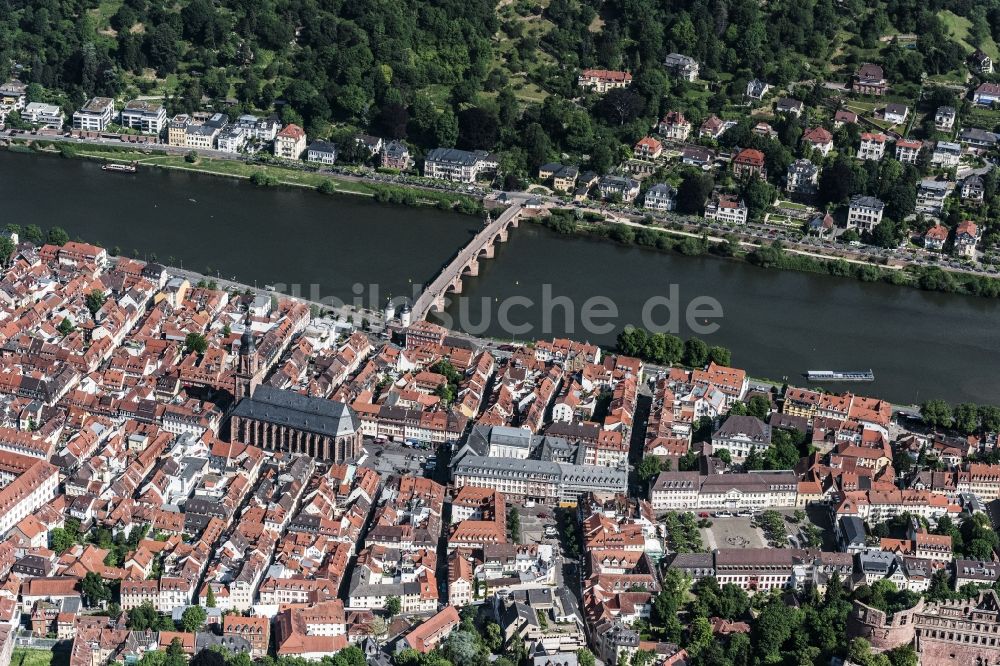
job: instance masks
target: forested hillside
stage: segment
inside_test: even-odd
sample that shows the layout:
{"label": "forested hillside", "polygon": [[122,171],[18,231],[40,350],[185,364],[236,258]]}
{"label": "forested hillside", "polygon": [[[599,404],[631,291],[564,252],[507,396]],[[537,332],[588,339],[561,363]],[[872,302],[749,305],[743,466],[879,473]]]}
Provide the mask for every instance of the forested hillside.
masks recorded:
{"label": "forested hillside", "polygon": [[[758,77],[780,86],[846,78],[860,61],[878,60],[895,85],[916,87],[924,76],[964,82],[964,57],[973,44],[995,52],[1000,32],[1000,1],[832,0],[540,0],[381,0],[183,0],[169,3],[146,0],[8,0],[0,5],[0,67],[10,63],[16,76],[32,83],[31,96],[74,108],[89,96],[164,96],[171,112],[208,108],[264,112],[277,108],[286,122],[303,122],[311,137],[337,137],[339,131],[365,130],[408,140],[420,150],[439,145],[502,150],[507,173],[524,173],[564,152],[602,172],[618,160],[621,145],[628,145],[667,109],[681,109],[697,121],[710,112],[723,113],[740,99],[747,80]],[[604,97],[580,94],[575,82],[580,69],[589,67],[630,70],[634,86]],[[702,62],[701,81],[691,84],[669,79],[662,66],[663,56],[677,50]]]}

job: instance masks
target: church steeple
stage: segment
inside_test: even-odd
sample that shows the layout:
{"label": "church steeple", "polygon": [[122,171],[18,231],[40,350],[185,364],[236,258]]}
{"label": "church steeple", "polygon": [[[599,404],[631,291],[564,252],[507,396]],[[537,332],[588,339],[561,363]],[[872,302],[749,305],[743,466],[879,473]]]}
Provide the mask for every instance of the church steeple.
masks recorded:
{"label": "church steeple", "polygon": [[240,344],[237,368],[235,375],[234,397],[238,400],[251,396],[259,380],[258,376],[258,358],[254,336],[252,330],[252,322],[249,308],[244,321],[244,329],[240,339]]}
{"label": "church steeple", "polygon": [[252,323],[249,308],[244,321],[244,329],[241,336],[240,347],[240,356],[256,355],[255,340],[252,331]]}

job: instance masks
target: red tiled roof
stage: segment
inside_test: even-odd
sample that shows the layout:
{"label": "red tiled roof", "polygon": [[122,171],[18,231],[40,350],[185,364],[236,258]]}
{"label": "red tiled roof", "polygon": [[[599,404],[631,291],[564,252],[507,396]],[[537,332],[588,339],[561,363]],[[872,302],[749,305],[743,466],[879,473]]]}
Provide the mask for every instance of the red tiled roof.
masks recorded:
{"label": "red tiled roof", "polygon": [[818,127],[807,130],[802,137],[806,141],[816,144],[825,144],[832,141],[832,136],[829,131],[822,127]]}
{"label": "red tiled roof", "polygon": [[608,81],[631,81],[632,77],[629,72],[609,70],[599,69],[589,69],[583,70],[582,75],[587,78],[596,78]]}
{"label": "red tiled roof", "polygon": [[305,136],[305,131],[299,126],[295,124],[290,124],[277,133],[277,137],[290,138],[297,140]]}

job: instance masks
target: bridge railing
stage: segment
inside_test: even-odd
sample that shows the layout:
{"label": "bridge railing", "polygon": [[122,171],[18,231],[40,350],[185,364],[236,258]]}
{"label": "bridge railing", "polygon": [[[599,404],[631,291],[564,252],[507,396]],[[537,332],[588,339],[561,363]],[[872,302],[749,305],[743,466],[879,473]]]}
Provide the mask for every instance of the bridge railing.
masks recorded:
{"label": "bridge railing", "polygon": [[509,207],[490,224],[478,232],[465,246],[458,250],[435,277],[428,283],[415,301],[412,309],[413,321],[424,319],[435,299],[445,291],[453,279],[460,274],[465,264],[471,256],[475,256],[498,232],[521,212],[522,208],[521,204],[514,204]]}

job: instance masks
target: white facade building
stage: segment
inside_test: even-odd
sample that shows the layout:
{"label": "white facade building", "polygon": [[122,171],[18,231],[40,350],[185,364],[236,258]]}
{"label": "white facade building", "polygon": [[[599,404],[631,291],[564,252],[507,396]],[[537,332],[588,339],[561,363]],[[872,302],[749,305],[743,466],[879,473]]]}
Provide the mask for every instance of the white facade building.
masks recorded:
{"label": "white facade building", "polygon": [[73,114],[73,126],[75,130],[100,132],[105,130],[115,117],[114,100],[109,98],[95,97],[90,100],[80,109]]}

